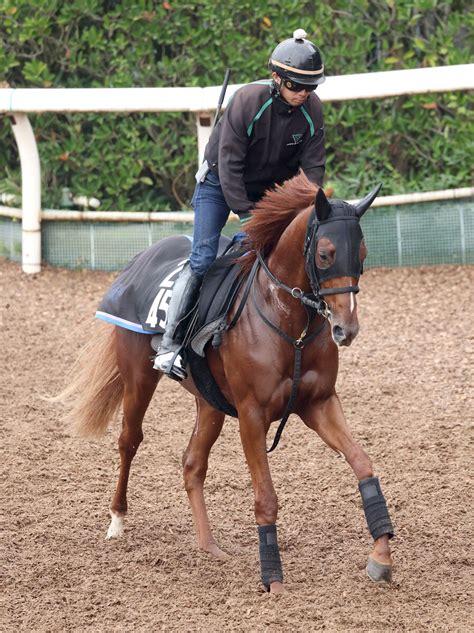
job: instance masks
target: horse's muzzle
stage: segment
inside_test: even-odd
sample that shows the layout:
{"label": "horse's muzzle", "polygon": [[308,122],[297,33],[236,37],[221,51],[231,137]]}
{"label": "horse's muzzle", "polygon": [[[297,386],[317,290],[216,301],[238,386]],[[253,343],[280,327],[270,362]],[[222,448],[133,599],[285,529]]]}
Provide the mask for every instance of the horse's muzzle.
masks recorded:
{"label": "horse's muzzle", "polygon": [[351,326],[342,326],[338,324],[332,325],[332,337],[335,343],[339,346],[349,346],[357,335],[359,330],[359,325]]}

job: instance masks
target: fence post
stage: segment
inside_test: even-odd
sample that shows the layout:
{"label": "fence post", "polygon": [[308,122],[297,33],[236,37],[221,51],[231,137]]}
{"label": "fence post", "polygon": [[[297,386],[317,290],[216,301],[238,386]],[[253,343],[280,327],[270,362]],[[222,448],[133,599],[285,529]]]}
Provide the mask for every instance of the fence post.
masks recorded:
{"label": "fence post", "polygon": [[22,268],[25,273],[32,274],[40,272],[41,268],[41,170],[39,156],[35,137],[30,123],[26,114],[15,112],[10,115],[13,130],[20,157],[22,181]]}
{"label": "fence post", "polygon": [[464,209],[462,205],[459,209],[460,234],[461,244],[461,258],[462,264],[466,265],[466,237],[465,233],[464,214]]}

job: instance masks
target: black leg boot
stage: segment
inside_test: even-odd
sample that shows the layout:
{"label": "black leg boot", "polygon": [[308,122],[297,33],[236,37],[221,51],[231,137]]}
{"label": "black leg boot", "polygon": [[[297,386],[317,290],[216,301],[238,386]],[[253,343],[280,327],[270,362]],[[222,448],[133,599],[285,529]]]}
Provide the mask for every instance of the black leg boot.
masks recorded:
{"label": "black leg boot", "polygon": [[165,330],[159,350],[154,361],[154,368],[178,380],[183,380],[187,375],[182,356],[179,352],[181,348],[185,331],[185,327],[180,327],[180,322],[190,313],[197,301],[203,278],[192,271],[188,262],[175,282],[169,306]]}

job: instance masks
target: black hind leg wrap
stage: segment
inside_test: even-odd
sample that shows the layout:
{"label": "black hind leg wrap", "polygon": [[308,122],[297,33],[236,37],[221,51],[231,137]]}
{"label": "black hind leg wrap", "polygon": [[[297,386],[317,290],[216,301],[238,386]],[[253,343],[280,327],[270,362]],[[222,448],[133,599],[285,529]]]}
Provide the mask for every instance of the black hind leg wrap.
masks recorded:
{"label": "black hind leg wrap", "polygon": [[374,540],[375,540],[386,533],[391,539],[394,535],[394,529],[388,511],[385,499],[381,489],[379,481],[377,477],[370,477],[359,482],[359,489],[362,497],[364,510],[369,530]]}
{"label": "black hind leg wrap", "polygon": [[271,583],[276,581],[283,582],[283,576],[282,567],[277,538],[277,530],[276,525],[272,525],[258,526],[260,562],[261,566],[261,576],[263,584],[268,592]]}

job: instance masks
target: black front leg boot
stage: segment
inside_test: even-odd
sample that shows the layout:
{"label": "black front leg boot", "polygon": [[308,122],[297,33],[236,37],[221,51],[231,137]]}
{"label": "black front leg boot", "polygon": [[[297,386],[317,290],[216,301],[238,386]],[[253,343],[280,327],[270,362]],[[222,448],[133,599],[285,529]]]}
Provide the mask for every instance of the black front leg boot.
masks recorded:
{"label": "black front leg boot", "polygon": [[387,534],[390,540],[394,535],[394,529],[389,514],[384,496],[381,490],[380,484],[377,477],[370,477],[359,482],[359,488],[363,503],[364,512],[366,517],[368,528],[375,542],[382,535]]}
{"label": "black front leg boot", "polygon": [[283,582],[283,575],[282,566],[277,538],[277,528],[275,524],[270,525],[258,526],[260,562],[261,566],[261,578],[266,591],[270,591],[270,587],[271,583],[276,581]]}

